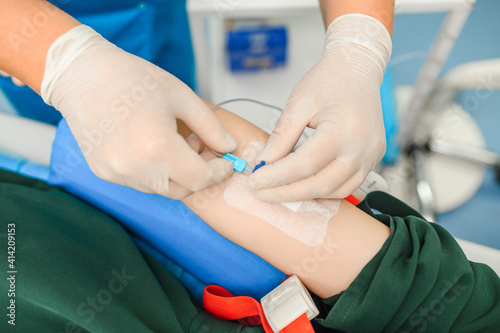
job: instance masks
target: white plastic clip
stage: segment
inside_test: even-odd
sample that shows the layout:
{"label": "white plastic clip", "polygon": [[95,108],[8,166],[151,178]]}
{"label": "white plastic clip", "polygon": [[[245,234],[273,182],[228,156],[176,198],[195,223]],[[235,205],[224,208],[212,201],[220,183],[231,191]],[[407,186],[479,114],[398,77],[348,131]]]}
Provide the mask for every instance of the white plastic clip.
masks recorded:
{"label": "white plastic clip", "polygon": [[388,184],[384,178],[380,175],[372,171],[368,173],[368,174],[363,182],[360,187],[353,192],[354,197],[361,201],[364,200],[368,193],[375,191],[382,191],[387,192],[389,188]]}
{"label": "white plastic clip", "polygon": [[268,294],[261,299],[261,304],[267,320],[274,333],[277,333],[305,313],[310,321],[320,313],[315,305],[309,293],[296,275],[293,275],[286,280]]}

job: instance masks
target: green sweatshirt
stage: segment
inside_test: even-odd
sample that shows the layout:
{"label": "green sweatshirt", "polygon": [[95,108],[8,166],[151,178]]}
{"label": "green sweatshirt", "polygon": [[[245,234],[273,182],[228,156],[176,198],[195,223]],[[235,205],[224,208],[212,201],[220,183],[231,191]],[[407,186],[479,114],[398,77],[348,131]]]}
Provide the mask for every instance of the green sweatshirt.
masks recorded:
{"label": "green sweatshirt", "polygon": [[[0,304],[4,312],[0,321],[0,332],[107,332],[168,332],[262,332],[261,327],[250,327],[217,319],[202,311],[181,283],[154,259],[137,248],[123,228],[108,216],[65,192],[42,182],[0,170],[0,266],[5,277],[0,280]],[[321,310],[317,323],[326,327],[349,332],[500,332],[500,281],[497,275],[485,265],[469,262],[451,235],[438,225],[426,222],[412,209],[384,193],[373,193],[359,207],[369,213],[374,207],[389,215],[375,215],[377,219],[391,227],[391,235],[381,250],[346,291],[327,300],[315,299]]]}

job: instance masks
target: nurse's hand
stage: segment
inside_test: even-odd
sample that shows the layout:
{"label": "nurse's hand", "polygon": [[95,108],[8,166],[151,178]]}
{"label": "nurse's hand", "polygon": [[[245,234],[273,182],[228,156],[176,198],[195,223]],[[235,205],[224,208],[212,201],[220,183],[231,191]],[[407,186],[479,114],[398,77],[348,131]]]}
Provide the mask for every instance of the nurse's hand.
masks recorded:
{"label": "nurse's hand", "polygon": [[177,119],[181,120],[209,147],[221,153],[233,151],[238,146],[212,112],[192,90],[175,77],[151,63],[126,52],[107,41],[89,27],[81,25],[68,31],[56,40],[49,49],[41,90],[41,94],[46,103],[53,105],[64,116],[90,167],[97,176],[111,182],[132,187],[143,192],[160,194],[170,198],[181,199],[195,191],[199,191],[220,182],[232,172],[232,163],[219,158],[205,162],[177,132]]}
{"label": "nurse's hand", "polygon": [[[327,30],[325,50],[321,60],[311,69],[294,89],[280,118],[265,148],[255,162],[266,161],[266,166],[261,168],[249,177],[248,183],[259,199],[272,202],[285,201],[296,201],[317,198],[342,198],[349,195],[360,186],[365,177],[382,158],[386,147],[380,92],[380,88],[385,70],[392,48],[391,38],[386,28],[377,20],[369,16],[357,14],[352,14],[339,17],[331,23]],[[294,152],[290,152],[307,126],[315,129],[314,134],[309,138]]]}
{"label": "nurse's hand", "polygon": [[4,77],[10,77],[13,83],[18,86],[21,87],[25,86],[25,84],[20,80],[15,77],[13,77],[6,72],[1,70],[0,71],[0,75]]}

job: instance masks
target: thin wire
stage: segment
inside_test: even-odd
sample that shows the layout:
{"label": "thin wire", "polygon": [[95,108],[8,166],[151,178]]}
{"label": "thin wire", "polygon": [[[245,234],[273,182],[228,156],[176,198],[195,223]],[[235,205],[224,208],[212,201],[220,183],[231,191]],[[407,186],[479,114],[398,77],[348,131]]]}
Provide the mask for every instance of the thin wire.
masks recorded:
{"label": "thin wire", "polygon": [[211,110],[213,110],[223,105],[228,104],[234,102],[251,102],[267,107],[277,110],[281,112],[283,111],[283,109],[279,107],[269,104],[256,100],[248,98],[234,98],[236,99],[231,99],[223,101],[214,105]]}
{"label": "thin wire", "polygon": [[[235,102],[251,102],[257,104],[277,110],[282,113],[283,109],[279,107],[270,104],[257,100],[249,98],[233,98],[235,99],[230,99],[217,103],[210,109],[213,110],[226,104],[232,103]],[[309,138],[309,135],[303,131],[302,135],[307,139]]]}
{"label": "thin wire", "polygon": [[[235,98],[233,99],[229,99],[218,103],[214,105],[211,109],[212,110],[217,109],[217,108],[230,103],[237,102],[251,102],[257,104],[277,110],[282,113],[283,109],[260,101],[248,98]],[[213,150],[213,149],[209,148],[212,153],[213,153],[220,158],[224,155],[220,153]]]}

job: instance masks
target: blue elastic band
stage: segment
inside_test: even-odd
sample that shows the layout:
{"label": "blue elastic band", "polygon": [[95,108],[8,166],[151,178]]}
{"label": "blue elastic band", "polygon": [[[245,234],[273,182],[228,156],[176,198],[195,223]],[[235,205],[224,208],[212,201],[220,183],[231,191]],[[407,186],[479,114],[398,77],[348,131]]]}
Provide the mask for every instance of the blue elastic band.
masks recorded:
{"label": "blue elastic band", "polygon": [[253,173],[263,166],[265,165],[265,161],[262,161],[258,164],[257,164],[252,172]]}

